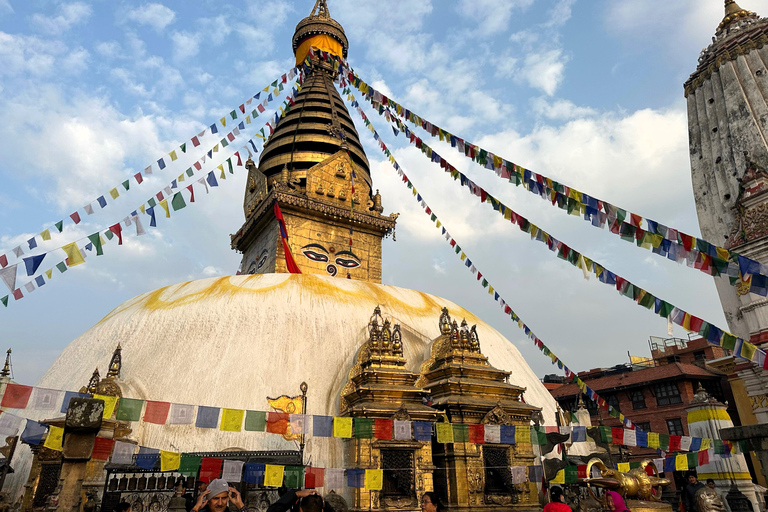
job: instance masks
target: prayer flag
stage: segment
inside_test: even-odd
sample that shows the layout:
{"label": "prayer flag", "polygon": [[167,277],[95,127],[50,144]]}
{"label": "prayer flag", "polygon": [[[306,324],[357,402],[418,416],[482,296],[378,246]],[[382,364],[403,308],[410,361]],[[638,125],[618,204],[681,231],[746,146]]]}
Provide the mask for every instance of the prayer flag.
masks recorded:
{"label": "prayer flag", "polygon": [[170,409],[169,419],[168,424],[191,424],[193,421],[193,416],[194,406],[190,405],[172,403]]}
{"label": "prayer flag", "polygon": [[223,465],[221,478],[229,483],[230,482],[242,482],[242,476],[244,461],[234,460],[224,460]]}
{"label": "prayer flag", "polygon": [[469,424],[469,442],[476,444],[483,444],[485,441],[484,424]]}
{"label": "prayer flag", "polygon": [[181,454],[176,452],[166,451],[161,450],[160,455],[161,468],[159,469],[163,472],[171,471],[175,471],[179,469],[181,464]]}
{"label": "prayer flag", "polygon": [[146,409],[144,415],[144,421],[150,423],[163,425],[166,423],[171,405],[169,402],[152,401],[147,401]]}
{"label": "prayer flag", "polygon": [[120,441],[116,441],[114,445],[111,461],[114,464],[128,465],[133,464],[133,456],[135,449],[135,445],[130,443]]}
{"label": "prayer flag", "polygon": [[148,470],[153,470],[161,452],[157,449],[141,446],[140,445],[138,454],[136,456],[135,464],[139,467]]}
{"label": "prayer flag", "polygon": [[25,409],[29,401],[33,389],[31,386],[19,385],[21,384],[7,383],[0,406],[7,408]]}
{"label": "prayer flag", "polygon": [[500,436],[500,425],[485,425],[484,430],[484,436],[485,434],[484,443],[501,443]]}
{"label": "prayer flag", "polygon": [[262,411],[257,411],[247,410],[245,416],[245,431],[265,431],[266,425],[266,412]]}
{"label": "prayer flag", "polygon": [[218,424],[220,410],[218,407],[198,406],[198,411],[195,426],[199,428],[216,428]]}
{"label": "prayer flag", "polygon": [[[48,433],[45,440],[44,445],[46,448],[57,451],[62,451],[62,445],[63,441],[64,429],[60,427],[54,426],[49,426]],[[5,417],[5,414],[1,415]]]}
{"label": "prayer flag", "polygon": [[67,391],[65,393],[60,412],[66,414],[69,407],[70,401],[73,398],[86,398],[90,396],[90,394]]}
{"label": "prayer flag", "polygon": [[346,469],[347,475],[347,486],[353,488],[364,488],[365,484],[365,469],[351,468]]}
{"label": "prayer flag", "polygon": [[369,439],[373,437],[374,424],[374,420],[370,418],[354,418],[354,437],[360,439]]}
{"label": "prayer flag", "polygon": [[464,424],[452,424],[453,430],[454,443],[464,443],[469,442],[469,430],[468,425]]}
{"label": "prayer flag", "polygon": [[26,269],[28,277],[35,274],[47,253],[41,254],[29,257],[23,259]]}
{"label": "prayer flag", "polygon": [[261,463],[246,463],[244,467],[244,472],[243,481],[250,484],[263,485],[264,478],[265,472],[265,464]]}
{"label": "prayer flag", "polygon": [[454,441],[453,429],[451,423],[436,423],[436,432],[437,442],[442,444],[449,443],[453,443]]}
{"label": "prayer flag", "polygon": [[198,471],[201,466],[202,456],[200,456],[189,454],[181,454],[180,465],[178,471],[180,474],[186,477],[191,477],[189,476],[198,477]]}
{"label": "prayer flag", "polygon": [[340,417],[334,417],[333,430],[333,436],[336,437],[347,438],[351,438],[352,436],[353,425],[352,418]]}
{"label": "prayer flag", "polygon": [[394,420],[393,424],[394,426],[394,440],[412,440],[412,432],[411,421],[406,421]]}
{"label": "prayer flag", "polygon": [[689,469],[688,466],[687,459],[686,455],[680,454],[675,457],[675,470],[678,471],[686,471]]}
{"label": "prayer flag", "polygon": [[109,460],[115,442],[113,439],[109,439],[100,437],[96,437],[94,441],[94,445],[91,458],[94,460],[98,460],[105,461]]}
{"label": "prayer flag", "polygon": [[85,261],[75,241],[62,247],[62,250],[67,254],[67,259],[66,266],[71,267],[84,263]]}
{"label": "prayer flag", "polygon": [[333,437],[333,432],[334,418],[330,416],[326,416],[315,415],[313,418],[313,435],[316,437]]}
{"label": "prayer flag", "polygon": [[287,434],[289,423],[289,417],[288,413],[278,412],[268,412],[266,431],[275,434]]}
{"label": "prayer flag", "polygon": [[223,408],[223,410],[220,428],[223,431],[240,432],[242,429],[243,420],[245,412],[244,410]]}
{"label": "prayer flag", "polygon": [[368,490],[380,491],[383,487],[383,469],[365,469],[365,489]]}
{"label": "prayer flag", "polygon": [[284,466],[278,465],[274,465],[266,464],[265,471],[264,486],[269,487],[281,487],[283,483],[284,471]]}
{"label": "prayer flag", "polygon": [[514,444],[516,440],[515,437],[515,426],[511,425],[501,425],[500,432],[500,442],[506,444]]}
{"label": "prayer flag", "polygon": [[26,443],[33,445],[39,445],[43,440],[43,438],[48,429],[47,425],[28,419],[26,423],[25,428],[21,435],[21,440]]}
{"label": "prayer flag", "polygon": [[374,419],[374,437],[377,439],[387,440],[391,440],[393,436],[393,421],[388,419]]}
{"label": "prayer flag", "polygon": [[303,468],[299,466],[286,466],[284,472],[284,485],[289,488],[300,488],[304,481]]}
{"label": "prayer flag", "polygon": [[413,424],[414,440],[419,441],[430,441],[432,436],[432,430],[430,422],[420,421],[414,421]]}
{"label": "prayer flag", "polygon": [[344,483],[344,469],[338,468],[326,468],[324,476],[325,480],[325,489],[330,490],[334,489],[339,490],[343,489]]}
{"label": "prayer flag", "polygon": [[515,431],[515,439],[517,444],[524,443],[531,443],[531,426],[516,426]]}
{"label": "prayer flag", "polygon": [[110,396],[97,394],[93,394],[93,398],[102,400],[104,403],[103,418],[106,419],[110,418],[112,415],[118,402],[119,398],[115,396]]}
{"label": "prayer flag", "polygon": [[199,475],[199,480],[208,483],[213,480],[219,478],[221,474],[223,459],[219,458],[202,457]]}
{"label": "prayer flag", "polygon": [[306,414],[289,414],[290,432],[293,434],[305,434],[306,432],[305,424],[306,424]]}
{"label": "prayer flag", "polygon": [[308,489],[320,487],[324,487],[324,468],[310,467],[305,467],[305,477],[304,488]]}

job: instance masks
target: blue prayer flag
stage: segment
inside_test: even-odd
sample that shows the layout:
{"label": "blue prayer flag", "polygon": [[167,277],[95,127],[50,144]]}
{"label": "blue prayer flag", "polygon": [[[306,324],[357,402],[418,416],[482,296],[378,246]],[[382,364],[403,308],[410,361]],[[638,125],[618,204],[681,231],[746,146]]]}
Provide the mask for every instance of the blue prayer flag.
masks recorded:
{"label": "blue prayer flag", "polygon": [[572,430],[572,442],[586,442],[586,427],[582,426],[574,426]]}
{"label": "blue prayer flag", "polygon": [[348,487],[353,488],[364,488],[365,474],[365,470],[356,468],[350,468],[346,469],[347,477],[347,483]]}
{"label": "blue prayer flag", "polygon": [[156,220],[155,216],[154,207],[149,207],[151,208],[146,208],[146,212],[150,217],[150,226],[152,227],[156,227]]}
{"label": "blue prayer flag", "polygon": [[35,277],[35,281],[38,287],[40,287],[46,284],[44,279],[42,275]]}
{"label": "blue prayer flag", "polygon": [[265,464],[261,463],[245,463],[244,470],[243,481],[250,484],[263,485],[264,476],[265,472]]}
{"label": "blue prayer flag", "polygon": [[647,447],[647,432],[642,430],[636,429],[635,433],[636,437],[636,445],[639,447]]}
{"label": "blue prayer flag", "polygon": [[501,425],[500,432],[500,442],[503,444],[515,444],[515,426],[511,425]]}
{"label": "blue prayer flag", "polygon": [[60,412],[66,414],[69,407],[70,400],[73,398],[86,398],[91,395],[83,393],[68,391],[66,391]]}
{"label": "blue prayer flag", "polygon": [[167,166],[162,158],[157,161],[158,165],[161,170],[165,168]]}
{"label": "blue prayer flag", "polygon": [[432,436],[432,427],[430,422],[418,421],[413,422],[414,435],[414,439],[418,441],[430,441]]}
{"label": "blue prayer flag", "polygon": [[34,275],[37,270],[45,257],[47,253],[42,254],[33,256],[27,258],[23,258],[26,267],[27,275],[30,276]]}
{"label": "blue prayer flag", "polygon": [[37,243],[35,237],[33,237],[29,239],[28,242],[29,249],[33,249],[37,247]]}
{"label": "blue prayer flag", "polygon": [[144,469],[151,470],[153,469],[161,451],[157,449],[140,446],[139,452],[136,456],[136,465]]}
{"label": "blue prayer flag", "polygon": [[175,178],[171,183],[171,188],[174,189],[178,188],[177,181]]}
{"label": "blue prayer flag", "polygon": [[690,452],[695,452],[701,450],[702,438],[697,437],[693,437],[692,440],[690,448],[689,447]]}
{"label": "blue prayer flag", "polygon": [[215,123],[210,126],[211,133],[214,134],[218,132],[217,125]]}
{"label": "blue prayer flag", "polygon": [[96,199],[101,208],[103,208],[105,207],[107,203],[106,200],[103,195]]}
{"label": "blue prayer flag", "polygon": [[218,407],[198,406],[198,411],[195,425],[199,428],[217,428],[220,410]]}
{"label": "blue prayer flag", "polygon": [[313,436],[320,437],[333,437],[333,417],[329,416],[322,416],[315,415],[313,418]]}
{"label": "blue prayer flag", "polygon": [[26,443],[35,445],[39,445],[42,441],[43,436],[46,434],[48,428],[47,425],[28,419],[24,430],[21,436],[21,440]]}
{"label": "blue prayer flag", "polygon": [[538,465],[532,465],[528,467],[528,478],[530,482],[535,483],[541,482],[543,475],[543,471],[542,466]]}
{"label": "blue prayer flag", "polygon": [[675,457],[666,457],[664,460],[664,472],[674,472],[675,470]]}
{"label": "blue prayer flag", "polygon": [[206,180],[211,187],[215,187],[219,185],[218,184],[215,176],[213,172],[214,171],[210,171],[206,179]]}

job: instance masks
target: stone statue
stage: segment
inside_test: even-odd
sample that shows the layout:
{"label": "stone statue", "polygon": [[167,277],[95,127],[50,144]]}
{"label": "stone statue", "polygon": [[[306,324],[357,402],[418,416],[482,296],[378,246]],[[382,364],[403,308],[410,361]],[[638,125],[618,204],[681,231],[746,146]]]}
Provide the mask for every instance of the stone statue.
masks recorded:
{"label": "stone statue", "polygon": [[699,512],[723,512],[725,508],[722,500],[715,490],[708,487],[705,487],[696,492],[695,498],[697,506]]}

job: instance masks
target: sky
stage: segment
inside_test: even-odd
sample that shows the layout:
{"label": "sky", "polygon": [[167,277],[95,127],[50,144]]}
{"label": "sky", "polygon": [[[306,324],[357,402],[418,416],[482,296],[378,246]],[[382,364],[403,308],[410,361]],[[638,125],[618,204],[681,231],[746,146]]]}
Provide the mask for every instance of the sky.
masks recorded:
{"label": "sky", "polygon": [[[328,0],[331,15],[343,25],[350,41],[349,62],[362,78],[423,117],[514,162],[618,206],[694,235],[699,234],[690,176],[685,99],[682,87],[723,15],[722,0],[418,0]],[[186,169],[188,156],[101,208],[93,201],[234,109],[293,66],[291,39],[296,23],[309,14],[315,0],[220,0],[144,2],[115,1],[0,0],[0,254],[8,252],[78,209],[84,220],[78,226],[66,221],[64,231],[35,251],[51,250],[116,223]],[[580,371],[628,362],[628,354],[649,356],[648,336],[667,336],[667,323],[561,260],[469,195],[368,108],[367,114],[421,194],[471,259],[517,313],[571,369]],[[242,226],[245,176],[241,171],[194,205],[149,228],[146,237],[126,236],[122,246],[107,245],[103,256],[93,257],[20,300],[0,309],[0,348],[13,348],[14,377],[19,383],[34,384],[66,346],[124,300],[178,282],[236,273],[241,257],[229,248],[229,235]],[[425,291],[459,303],[502,332],[540,376],[558,372],[477,283],[418,206],[363,127],[357,123],[386,212],[399,212],[396,237],[383,243],[383,283]],[[722,328],[727,328],[712,278],[636,247],[559,210],[429,139],[437,151],[484,188],[563,242],[656,295]],[[742,0],[742,7],[768,13],[766,1]],[[42,270],[65,257],[61,250],[47,255]],[[93,202],[96,212],[85,216],[82,207]]]}

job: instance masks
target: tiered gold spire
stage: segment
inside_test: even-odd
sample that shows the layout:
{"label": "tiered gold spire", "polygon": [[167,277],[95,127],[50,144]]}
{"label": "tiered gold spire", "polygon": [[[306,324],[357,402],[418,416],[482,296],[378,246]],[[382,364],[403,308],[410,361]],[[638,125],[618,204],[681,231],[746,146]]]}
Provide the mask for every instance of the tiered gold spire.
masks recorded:
{"label": "tiered gold spire", "polygon": [[751,17],[755,18],[757,17],[756,13],[742,8],[737,4],[735,0],[725,0],[725,16],[717,28],[717,32],[719,32],[726,28],[732,23],[740,19]]}

